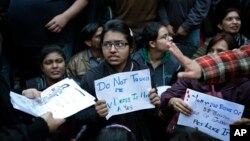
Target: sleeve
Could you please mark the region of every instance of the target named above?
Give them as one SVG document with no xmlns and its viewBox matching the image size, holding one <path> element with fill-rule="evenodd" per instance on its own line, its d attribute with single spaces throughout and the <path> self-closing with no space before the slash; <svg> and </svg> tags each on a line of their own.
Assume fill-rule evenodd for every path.
<svg viewBox="0 0 250 141">
<path fill-rule="evenodd" d="M 193 6 L 190 10 L 186 19 L 182 24 L 182 26 L 185 30 L 186 31 L 188 32 L 199 25 L 200 25 L 207 15 L 209 11 L 211 4 L 211 0 L 195 0 L 195 2 Z"/>
<path fill-rule="evenodd" d="M 95 108 L 95 106 L 94 105 L 82 110 L 76 114 L 75 113 L 74 117 L 76 120 L 78 122 L 82 124 L 95 124 L 99 122 L 100 118 L 100 117 L 96 111 Z M 83 77 L 80 85 L 82 89 L 83 89 L 95 97 L 96 97 L 94 88 L 94 78 L 96 78 L 92 75 L 95 75 L 89 71 L 83 76 Z M 91 84 L 92 82 L 93 84 Z"/>
<path fill-rule="evenodd" d="M 177 82 L 172 85 L 170 89 L 169 87 L 165 92 L 162 93 L 161 98 L 161 108 L 162 112 L 166 115 L 167 112 L 170 112 L 168 104 L 169 100 L 174 97 L 178 97 L 180 98 L 185 95 L 186 89 L 191 86 L 189 85 L 191 80 L 185 79 L 187 80 L 182 79 L 178 79 Z"/>
<path fill-rule="evenodd" d="M 211 40 L 211 38 L 210 38 L 208 39 L 207 39 L 203 45 L 198 48 L 196 52 L 193 56 L 192 58 L 195 58 L 193 59 L 206 55 L 208 45 Z"/>
<path fill-rule="evenodd" d="M 249 95 L 250 87 L 250 80 L 247 81 L 239 86 L 237 86 L 236 90 L 236 94 L 233 96 L 232 97 L 238 96 L 235 98 L 240 101 L 239 102 L 237 101 L 236 103 L 239 103 L 245 106 L 244 111 L 242 117 L 249 118 L 250 118 L 250 99 Z"/>
<path fill-rule="evenodd" d="M 216 55 L 207 55 L 196 59 L 196 60 L 200 65 L 202 69 L 203 79 L 202 81 L 206 82 L 208 84 L 213 84 L 227 81 L 228 80 L 234 79 L 245 76 L 249 77 L 250 71 L 250 45 L 246 45 L 248 46 L 242 46 L 239 50 L 222 52 Z"/>
<path fill-rule="evenodd" d="M 165 3 L 164 2 L 166 1 L 162 0 L 159 0 L 158 9 L 158 16 L 160 21 L 165 25 L 166 25 L 170 24 L 169 19 L 167 13 L 167 11 L 165 9 Z"/>
<path fill-rule="evenodd" d="M 75 57 L 72 57 L 68 63 L 66 70 L 67 74 L 69 77 L 73 77 L 77 75 L 76 72 L 76 68 Z"/>
<path fill-rule="evenodd" d="M 49 130 L 47 124 L 42 118 L 38 118 L 34 123 L 29 126 L 28 126 L 24 124 L 18 124 L 14 126 L 10 127 L 0 127 L 0 140 L 3 141 L 41 141 L 47 137 L 49 136 Z"/>
</svg>

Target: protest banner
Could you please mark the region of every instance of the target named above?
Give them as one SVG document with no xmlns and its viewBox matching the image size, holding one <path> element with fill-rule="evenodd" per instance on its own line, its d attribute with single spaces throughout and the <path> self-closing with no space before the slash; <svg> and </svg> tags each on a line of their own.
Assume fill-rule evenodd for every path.
<svg viewBox="0 0 250 141">
<path fill-rule="evenodd" d="M 187 89 L 186 92 L 184 100 L 192 109 L 193 111 L 191 116 L 185 116 L 184 114 L 180 114 L 179 117 L 177 124 L 183 125 L 195 128 L 197 128 L 201 131 L 216 138 L 224 141 L 228 141 L 230 136 L 230 134 L 229 125 L 235 121 L 241 118 L 244 109 L 244 105 L 242 105 L 232 102 L 219 98 L 209 95 L 202 93 L 189 89 Z"/>
<path fill-rule="evenodd" d="M 95 88 L 96 94 L 98 99 L 103 100 L 105 100 L 107 104 L 109 112 L 107 116 L 105 117 L 108 119 L 112 116 L 144 109 L 154 108 L 155 106 L 150 103 L 149 95 L 149 91 L 152 89 L 151 83 L 151 79 L 149 69 L 145 69 L 145 70 L 126 72 L 119 73 L 111 75 L 95 81 Z"/>
</svg>

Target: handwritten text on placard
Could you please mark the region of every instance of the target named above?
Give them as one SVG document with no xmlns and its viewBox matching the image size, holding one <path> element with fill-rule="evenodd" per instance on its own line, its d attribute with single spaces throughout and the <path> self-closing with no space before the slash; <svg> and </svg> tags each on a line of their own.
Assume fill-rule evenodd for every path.
<svg viewBox="0 0 250 141">
<path fill-rule="evenodd" d="M 150 73 L 148 69 L 137 71 L 119 73 L 111 75 L 101 79 L 95 81 L 95 86 L 96 94 L 98 99 L 106 100 L 108 106 L 109 112 L 109 113 L 106 118 L 110 118 L 112 115 L 116 115 L 135 111 L 143 109 L 154 108 L 154 107 L 155 106 L 150 103 L 149 95 L 149 91 L 151 88 L 151 80 Z"/>
<path fill-rule="evenodd" d="M 178 122 L 178 124 L 197 128 L 201 131 L 202 131 L 214 137 L 225 141 L 229 140 L 229 124 L 230 124 L 237 120 L 241 118 L 244 108 L 244 106 L 239 104 L 215 97 L 202 93 L 189 89 L 187 89 L 184 101 L 188 103 L 188 104 L 193 110 L 193 112 L 191 116 L 186 116 L 182 114 L 180 114 Z"/>
</svg>

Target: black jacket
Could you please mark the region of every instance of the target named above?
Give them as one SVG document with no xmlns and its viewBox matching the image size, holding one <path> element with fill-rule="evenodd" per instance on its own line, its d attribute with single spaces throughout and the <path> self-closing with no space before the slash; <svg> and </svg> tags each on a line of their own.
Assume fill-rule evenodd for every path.
<svg viewBox="0 0 250 141">
<path fill-rule="evenodd" d="M 39 141 L 44 139 L 48 136 L 49 132 L 49 130 L 46 122 L 41 118 L 37 118 L 35 122 L 30 125 L 27 125 L 20 122 L 19 121 L 14 113 L 15 113 L 10 100 L 10 89 L 1 74 L 0 76 L 0 141 Z"/>
<path fill-rule="evenodd" d="M 78 114 L 78 118 L 82 120 L 85 120 L 85 124 L 87 124 L 90 126 L 95 127 L 95 129 L 99 128 L 99 129 L 103 127 L 104 126 L 114 123 L 121 124 L 126 126 L 132 130 L 132 131 L 136 136 L 138 141 L 151 141 L 150 128 L 149 122 L 150 123 L 152 119 L 152 118 L 156 116 L 157 111 L 156 109 L 142 110 L 124 114 L 120 115 L 112 116 L 110 119 L 106 120 L 105 118 L 101 118 L 97 113 L 94 106 L 84 110 L 79 113 Z M 96 97 L 94 81 L 95 80 L 102 78 L 109 75 L 117 73 L 110 65 L 105 62 L 102 63 L 96 67 L 90 70 L 84 75 L 80 86 L 85 90 L 91 94 Z M 133 67 L 132 71 L 141 70 L 147 68 L 144 66 L 142 66 L 137 63 L 130 60 L 129 60 L 123 72 L 127 72 L 131 70 L 131 65 L 133 62 Z M 93 137 L 96 132 L 96 129 L 95 131 L 89 132 L 87 134 L 89 137 L 93 132 Z"/>
</svg>

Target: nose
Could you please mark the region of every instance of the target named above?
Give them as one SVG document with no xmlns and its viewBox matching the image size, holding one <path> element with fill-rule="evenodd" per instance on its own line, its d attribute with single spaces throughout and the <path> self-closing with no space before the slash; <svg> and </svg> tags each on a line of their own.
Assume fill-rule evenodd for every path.
<svg viewBox="0 0 250 141">
<path fill-rule="evenodd" d="M 167 40 L 170 41 L 174 40 L 173 39 L 173 37 L 171 36 L 167 36 Z"/>
<path fill-rule="evenodd" d="M 57 67 L 59 65 L 55 62 L 53 62 L 52 65 L 53 68 Z"/>
<path fill-rule="evenodd" d="M 231 22 L 236 23 L 240 23 L 240 20 L 236 18 L 233 18 L 233 21 Z"/>
<path fill-rule="evenodd" d="M 114 44 L 113 43 L 110 49 L 111 52 L 115 52 L 116 50 L 116 48 Z"/>
</svg>

